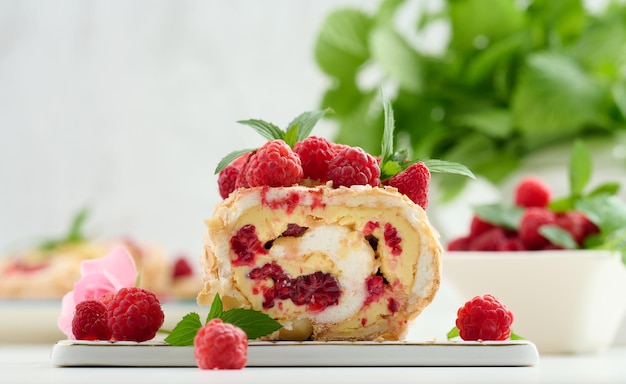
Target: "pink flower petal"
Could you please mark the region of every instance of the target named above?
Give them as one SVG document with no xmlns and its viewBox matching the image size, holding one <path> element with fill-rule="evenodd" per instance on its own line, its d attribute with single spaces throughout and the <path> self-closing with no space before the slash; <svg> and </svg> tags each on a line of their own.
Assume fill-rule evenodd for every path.
<svg viewBox="0 0 626 384">
<path fill-rule="evenodd" d="M 92 273 L 85 276 L 74 285 L 74 295 L 75 305 L 85 300 L 90 300 L 94 299 L 99 300 L 102 295 L 111 292 L 117 292 L 117 290 L 108 277 L 102 273 Z"/>
<path fill-rule="evenodd" d="M 61 313 L 57 321 L 59 329 L 70 339 L 75 339 L 72 330 L 72 321 L 74 314 L 76 305 L 84 300 L 95 299 L 100 299 L 104 294 L 111 293 L 115 293 L 122 288 L 134 286 L 136 279 L 137 272 L 135 263 L 133 258 L 125 248 L 118 246 L 111 252 L 102 258 L 90 260 L 86 260 L 81 263 L 81 279 L 74 284 L 74 289 L 66 294 L 63 298 L 62 303 Z"/>
<path fill-rule="evenodd" d="M 108 254 L 102 258 L 90 260 L 86 260 L 81 263 L 81 272 L 83 276 L 93 273 L 103 273 L 108 272 L 116 280 L 115 285 L 120 288 L 134 285 L 137 273 L 135 262 L 130 253 L 123 246 L 117 246 Z"/>
<path fill-rule="evenodd" d="M 76 303 L 75 305 L 73 290 L 65 294 L 62 300 L 62 305 L 61 314 L 58 319 L 57 323 L 60 330 L 66 335 L 68 339 L 75 339 L 72 330 L 72 322 L 74 314 Z"/>
</svg>

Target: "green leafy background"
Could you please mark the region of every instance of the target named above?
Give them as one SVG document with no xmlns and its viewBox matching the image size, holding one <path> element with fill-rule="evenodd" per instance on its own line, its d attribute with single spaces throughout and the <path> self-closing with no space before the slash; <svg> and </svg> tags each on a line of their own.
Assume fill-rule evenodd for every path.
<svg viewBox="0 0 626 384">
<path fill-rule="evenodd" d="M 571 143 L 577 138 L 613 135 L 625 130 L 626 102 L 626 72 L 620 69 L 626 64 L 626 5 L 610 2 L 602 12 L 593 13 L 577 0 L 534 0 L 526 3 L 512 0 L 448 0 L 443 2 L 443 9 L 432 11 L 422 10 L 416 19 L 413 32 L 417 35 L 436 22 L 445 22 L 450 31 L 450 37 L 441 53 L 436 54 L 419 51 L 394 22 L 406 3 L 401 0 L 383 0 L 375 12 L 369 13 L 356 9 L 338 9 L 327 16 L 320 29 L 314 51 L 317 64 L 329 79 L 329 86 L 321 97 L 321 108 L 333 108 L 334 113 L 327 116 L 339 125 L 336 141 L 360 146 L 372 153 L 379 152 L 383 125 L 383 112 L 378 99 L 378 88 L 383 87 L 393 88 L 392 100 L 398 137 L 408 137 L 408 146 L 414 159 L 436 158 L 465 164 L 476 174 L 496 184 L 504 180 L 527 155 L 555 144 Z M 446 198 L 450 198 L 460 191 L 467 179 L 448 175 L 438 177 Z M 362 76 L 374 67 L 383 75 L 376 84 L 362 85 Z"/>
</svg>

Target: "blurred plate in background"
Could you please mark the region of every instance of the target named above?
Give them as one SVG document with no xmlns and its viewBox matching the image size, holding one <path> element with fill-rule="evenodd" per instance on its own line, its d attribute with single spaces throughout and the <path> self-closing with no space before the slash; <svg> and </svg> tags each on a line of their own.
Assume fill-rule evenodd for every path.
<svg viewBox="0 0 626 384">
<path fill-rule="evenodd" d="M 40 300 L 36 299 L 1 299 L 0 304 L 0 343 L 54 343 L 67 337 L 57 328 L 57 319 L 61 310 L 61 300 L 55 299 Z M 198 306 L 194 300 L 176 301 L 164 302 L 162 306 L 165 316 L 164 329 L 171 330 L 188 312 L 199 312 L 202 318 L 208 310 Z"/>
</svg>

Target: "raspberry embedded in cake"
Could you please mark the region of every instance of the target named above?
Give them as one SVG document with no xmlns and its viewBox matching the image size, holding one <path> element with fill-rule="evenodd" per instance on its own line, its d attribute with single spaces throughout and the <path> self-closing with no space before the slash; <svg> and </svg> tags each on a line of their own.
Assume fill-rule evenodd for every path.
<svg viewBox="0 0 626 384">
<path fill-rule="evenodd" d="M 210 305 L 215 294 L 221 294 L 225 308 L 243 307 L 262 311 L 283 324 L 284 328 L 269 338 L 276 339 L 351 340 L 400 339 L 406 331 L 408 322 L 419 314 L 432 300 L 439 286 L 441 245 L 423 210 L 393 187 L 354 186 L 346 188 L 292 186 L 243 188 L 236 190 L 218 206 L 213 217 L 208 220 L 204 256 L 200 259 L 205 271 L 205 287 L 198 297 L 199 304 Z"/>
</svg>

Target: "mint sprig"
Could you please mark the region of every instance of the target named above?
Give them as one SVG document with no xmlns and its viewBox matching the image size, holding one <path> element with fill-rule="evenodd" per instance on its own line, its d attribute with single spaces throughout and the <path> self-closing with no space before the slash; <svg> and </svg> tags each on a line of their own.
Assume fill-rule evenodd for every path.
<svg viewBox="0 0 626 384">
<path fill-rule="evenodd" d="M 238 123 L 251 127 L 258 133 L 269 141 L 276 140 L 284 140 L 292 149 L 296 142 L 301 141 L 308 137 L 317 123 L 323 116 L 332 111 L 329 107 L 322 110 L 305 112 L 293 119 L 285 129 L 282 129 L 273 123 L 258 119 L 239 120 Z M 256 151 L 257 148 L 233 151 L 219 161 L 214 171 L 215 175 L 220 172 L 234 160 L 245 153 Z"/>
<path fill-rule="evenodd" d="M 381 176 L 381 181 L 387 180 L 407 168 L 416 161 L 409 160 L 409 155 L 407 150 L 394 151 L 394 139 L 395 121 L 393 109 L 391 103 L 381 90 L 381 96 L 383 105 L 384 121 L 383 134 L 381 144 L 381 160 L 380 164 Z M 459 163 L 435 159 L 422 160 L 431 173 L 448 173 L 466 176 L 472 178 L 476 177 L 466 166 Z"/>
<path fill-rule="evenodd" d="M 70 226 L 65 236 L 59 238 L 42 241 L 39 245 L 38 248 L 44 251 L 52 250 L 63 245 L 77 243 L 84 241 L 86 237 L 83 232 L 83 227 L 88 215 L 88 211 L 86 208 L 82 208 L 73 218 Z"/>
<path fill-rule="evenodd" d="M 205 324 L 215 318 L 220 318 L 223 322 L 232 324 L 242 329 L 246 334 L 248 339 L 252 340 L 272 333 L 282 328 L 282 325 L 267 315 L 261 312 L 249 309 L 237 308 L 223 311 L 223 304 L 218 293 L 214 299 L 206 319 Z M 199 314 L 195 312 L 191 312 L 183 317 L 164 340 L 166 342 L 172 345 L 179 346 L 189 346 L 194 344 L 194 339 L 199 329 L 203 326 Z"/>
</svg>

